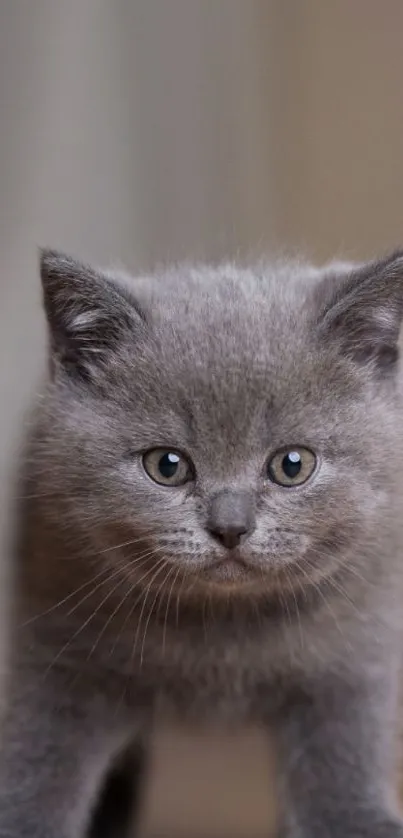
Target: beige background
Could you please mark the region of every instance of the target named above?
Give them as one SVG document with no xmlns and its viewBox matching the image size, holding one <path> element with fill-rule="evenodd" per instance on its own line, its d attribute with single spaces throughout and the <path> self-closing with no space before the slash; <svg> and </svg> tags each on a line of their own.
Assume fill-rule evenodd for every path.
<svg viewBox="0 0 403 838">
<path fill-rule="evenodd" d="M 182 257 L 218 258 L 229 255 L 258 255 L 272 247 L 301 248 L 320 261 L 332 255 L 365 257 L 403 242 L 403 4 L 398 0 L 297 0 L 59 0 L 2 0 L 0 7 L 0 395 L 2 432 L 0 443 L 0 519 L 6 559 L 6 496 L 19 419 L 31 389 L 35 389 L 43 357 L 44 331 L 38 300 L 36 246 L 48 243 L 102 263 L 121 260 L 135 270 Z M 270 784 L 265 746 L 259 735 L 247 734 L 240 740 L 187 740 L 162 731 L 156 743 L 155 768 L 144 829 L 146 834 L 263 836 L 270 816 L 266 791 Z"/>
</svg>

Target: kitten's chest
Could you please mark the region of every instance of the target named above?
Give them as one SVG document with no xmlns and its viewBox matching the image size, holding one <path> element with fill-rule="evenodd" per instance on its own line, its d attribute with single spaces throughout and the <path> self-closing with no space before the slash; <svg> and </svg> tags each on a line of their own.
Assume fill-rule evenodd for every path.
<svg viewBox="0 0 403 838">
<path fill-rule="evenodd" d="M 260 714 L 263 694 L 267 694 L 267 686 L 271 679 L 272 662 L 268 644 L 263 637 L 243 637 L 238 633 L 232 632 L 215 633 L 191 631 L 188 635 L 172 635 L 166 638 L 165 645 L 159 647 L 155 642 L 143 650 L 143 659 L 140 663 L 140 674 L 154 685 L 157 705 L 162 714 L 178 716 L 181 721 L 205 718 L 209 722 L 222 724 L 253 719 Z"/>
<path fill-rule="evenodd" d="M 296 626 L 268 619 L 248 627 L 235 625 L 209 626 L 205 629 L 192 627 L 168 630 L 163 638 L 157 625 L 151 629 L 133 663 L 135 671 L 134 680 L 138 679 L 152 691 L 162 712 L 179 717 L 180 721 L 204 721 L 222 724 L 259 722 L 275 713 L 281 706 L 287 690 L 301 678 L 318 677 L 334 665 L 338 667 L 346 655 L 345 637 L 325 612 L 316 621 L 311 618 L 302 619 Z"/>
</svg>

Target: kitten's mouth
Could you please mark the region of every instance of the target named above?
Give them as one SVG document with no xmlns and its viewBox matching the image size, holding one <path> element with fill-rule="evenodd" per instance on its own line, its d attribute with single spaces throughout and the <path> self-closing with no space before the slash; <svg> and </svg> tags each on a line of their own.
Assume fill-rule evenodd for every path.
<svg viewBox="0 0 403 838">
<path fill-rule="evenodd" d="M 238 555 L 231 554 L 215 561 L 203 569 L 203 578 L 209 581 L 216 583 L 229 584 L 249 581 L 252 575 L 252 567 Z"/>
</svg>

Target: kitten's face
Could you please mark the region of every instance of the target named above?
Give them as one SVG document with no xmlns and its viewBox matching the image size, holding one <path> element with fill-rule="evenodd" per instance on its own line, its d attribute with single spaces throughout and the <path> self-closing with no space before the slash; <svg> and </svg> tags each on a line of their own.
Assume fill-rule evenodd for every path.
<svg viewBox="0 0 403 838">
<path fill-rule="evenodd" d="M 394 349 L 400 322 L 392 291 L 382 298 L 375 314 L 372 290 L 368 301 L 360 299 L 353 332 L 351 289 L 369 283 L 368 276 L 318 279 L 315 288 L 304 273 L 262 277 L 223 268 L 223 272 L 168 276 L 159 280 L 133 281 L 133 303 L 118 291 L 108 298 L 109 282 L 105 280 L 98 300 L 91 294 L 72 297 L 69 311 L 57 299 L 50 312 L 64 316 L 65 333 L 52 324 L 56 359 L 55 381 L 49 409 L 53 434 L 47 448 L 55 494 L 62 494 L 70 516 L 107 560 L 124 553 L 129 579 L 143 577 L 143 585 L 201 585 L 211 592 L 262 593 L 289 585 L 302 586 L 331 574 L 374 538 L 391 500 L 402 455 L 396 436 L 400 413 L 400 396 L 396 389 Z M 47 273 L 59 293 L 64 283 L 82 281 L 83 267 L 51 258 Z M 344 296 L 334 289 L 346 285 Z M 387 268 L 376 266 L 374 276 Z"/>
</svg>

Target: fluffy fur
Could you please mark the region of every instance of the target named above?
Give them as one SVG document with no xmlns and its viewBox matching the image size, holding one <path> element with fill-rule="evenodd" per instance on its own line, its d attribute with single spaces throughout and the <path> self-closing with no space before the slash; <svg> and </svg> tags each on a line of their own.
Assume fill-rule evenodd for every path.
<svg viewBox="0 0 403 838">
<path fill-rule="evenodd" d="M 259 724 L 276 735 L 283 836 L 290 838 L 403 838 L 393 787 L 401 641 L 400 602 L 402 538 L 403 392 L 397 344 L 403 312 L 403 255 L 362 266 L 335 264 L 322 270 L 288 262 L 244 271 L 228 264 L 217 269 L 186 267 L 157 276 L 137 279 L 100 272 L 48 250 L 42 254 L 41 272 L 50 339 L 50 377 L 34 419 L 24 469 L 16 565 L 15 612 L 0 765 L 0 838 L 75 838 L 108 836 L 112 801 L 126 788 L 115 813 L 124 830 L 130 817 L 129 791 L 137 798 L 149 732 L 156 714 L 172 715 L 190 724 Z M 190 464 L 187 483 L 161 486 L 146 473 L 144 453 L 157 448 L 181 452 Z M 297 448 L 312 453 L 317 467 L 303 485 L 277 485 L 268 465 L 276 454 Z"/>
</svg>

